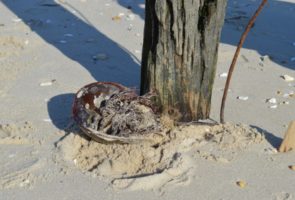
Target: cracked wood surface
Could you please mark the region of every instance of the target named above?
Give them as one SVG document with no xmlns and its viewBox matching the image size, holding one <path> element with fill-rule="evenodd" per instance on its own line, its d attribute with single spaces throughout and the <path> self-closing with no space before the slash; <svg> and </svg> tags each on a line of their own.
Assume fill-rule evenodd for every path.
<svg viewBox="0 0 295 200">
<path fill-rule="evenodd" d="M 141 94 L 145 94 L 151 90 L 157 91 L 158 95 L 157 101 L 161 106 L 163 112 L 178 116 L 176 120 L 181 121 L 191 121 L 201 119 L 205 119 L 209 117 L 212 91 L 216 67 L 217 55 L 221 29 L 224 20 L 226 0 L 146 0 L 146 13 L 143 50 L 141 80 Z"/>
</svg>

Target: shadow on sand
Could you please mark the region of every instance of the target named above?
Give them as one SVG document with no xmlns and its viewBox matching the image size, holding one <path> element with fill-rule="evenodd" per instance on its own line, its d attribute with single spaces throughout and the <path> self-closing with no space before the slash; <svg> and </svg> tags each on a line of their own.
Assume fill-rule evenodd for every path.
<svg viewBox="0 0 295 200">
<path fill-rule="evenodd" d="M 282 138 L 280 138 L 269 132 L 259 127 L 252 125 L 251 126 L 251 127 L 257 129 L 258 132 L 262 133 L 265 137 L 265 138 L 268 142 L 268 143 L 272 145 L 273 148 L 278 149 L 280 145 L 282 142 Z"/>
</svg>

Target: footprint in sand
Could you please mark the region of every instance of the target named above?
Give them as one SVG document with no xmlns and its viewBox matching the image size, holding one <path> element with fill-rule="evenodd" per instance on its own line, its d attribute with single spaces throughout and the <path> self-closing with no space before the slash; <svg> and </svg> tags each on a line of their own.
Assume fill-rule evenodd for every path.
<svg viewBox="0 0 295 200">
<path fill-rule="evenodd" d="M 40 167 L 40 163 L 38 157 L 38 153 L 36 149 L 35 149 L 37 141 L 30 137 L 30 133 L 34 129 L 30 123 L 27 122 L 23 125 L 19 126 L 12 124 L 0 125 L 0 189 L 6 189 L 16 187 L 27 187 L 31 186 L 36 179 L 33 172 Z"/>
</svg>

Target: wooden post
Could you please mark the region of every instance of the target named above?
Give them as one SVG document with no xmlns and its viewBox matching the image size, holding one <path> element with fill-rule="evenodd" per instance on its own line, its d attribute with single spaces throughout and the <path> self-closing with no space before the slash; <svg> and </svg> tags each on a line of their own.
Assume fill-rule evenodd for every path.
<svg viewBox="0 0 295 200">
<path fill-rule="evenodd" d="M 291 121 L 293 122 L 290 122 L 288 129 L 285 134 L 284 140 L 283 141 L 279 148 L 279 152 L 285 152 L 293 150 L 295 150 L 295 121 Z"/>
<path fill-rule="evenodd" d="M 217 55 L 221 29 L 224 20 L 226 0 L 146 0 L 146 12 L 143 49 L 141 79 L 141 94 L 145 94 L 151 90 L 155 90 L 158 95 L 157 101 L 163 112 L 180 116 L 176 120 L 183 121 L 192 121 L 209 118 L 212 90 L 216 68 Z"/>
</svg>

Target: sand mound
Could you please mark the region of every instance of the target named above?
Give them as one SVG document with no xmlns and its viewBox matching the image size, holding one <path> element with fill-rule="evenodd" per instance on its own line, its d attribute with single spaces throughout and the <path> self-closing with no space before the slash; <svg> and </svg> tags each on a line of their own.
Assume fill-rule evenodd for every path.
<svg viewBox="0 0 295 200">
<path fill-rule="evenodd" d="M 193 125 L 177 127 L 172 130 L 167 130 L 158 135 L 154 135 L 152 142 L 146 142 L 138 144 L 104 144 L 86 139 L 78 134 L 70 133 L 61 141 L 57 144 L 58 152 L 62 155 L 63 159 L 74 165 L 83 172 L 89 173 L 93 176 L 104 177 L 111 182 L 115 188 L 132 190 L 143 189 L 153 189 L 160 188 L 168 183 L 174 183 L 185 184 L 190 182 L 190 175 L 197 164 L 194 160 L 195 156 L 224 163 L 229 162 L 242 150 L 255 143 L 260 143 L 263 139 L 262 134 L 247 126 L 227 124 L 225 125 L 207 126 Z"/>
</svg>

